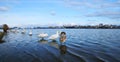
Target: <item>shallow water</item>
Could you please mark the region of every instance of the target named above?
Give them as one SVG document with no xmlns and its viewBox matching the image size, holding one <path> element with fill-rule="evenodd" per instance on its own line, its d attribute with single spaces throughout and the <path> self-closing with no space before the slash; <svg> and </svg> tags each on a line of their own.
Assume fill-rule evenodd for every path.
<svg viewBox="0 0 120 62">
<path fill-rule="evenodd" d="M 120 62 L 120 42 L 120 30 L 118 29 L 34 29 L 33 31 L 32 29 L 33 35 L 31 36 L 29 36 L 29 29 L 25 34 L 21 34 L 21 32 L 17 33 L 14 33 L 10 32 L 4 36 L 3 40 L 5 41 L 4 43 L 0 43 L 0 62 Z M 59 38 L 55 40 L 57 41 L 55 42 L 50 41 L 52 40 L 48 40 L 48 37 L 51 35 L 56 33 L 56 31 L 65 31 L 67 34 L 67 39 L 65 44 L 67 48 L 66 54 L 61 54 L 59 49 L 60 45 Z M 43 33 L 41 32 L 48 33 L 49 36 L 43 40 L 41 40 L 38 36 L 39 33 Z"/>
</svg>

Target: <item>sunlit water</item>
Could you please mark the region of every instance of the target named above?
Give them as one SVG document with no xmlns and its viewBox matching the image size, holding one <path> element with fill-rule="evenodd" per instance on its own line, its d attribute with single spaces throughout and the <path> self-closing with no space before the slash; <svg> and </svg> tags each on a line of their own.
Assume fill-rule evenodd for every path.
<svg viewBox="0 0 120 62">
<path fill-rule="evenodd" d="M 33 34 L 32 36 L 29 36 L 29 29 L 25 34 L 21 34 L 21 32 L 17 33 L 14 33 L 10 32 L 4 36 L 3 40 L 5 41 L 4 43 L 0 43 L 0 62 L 120 62 L 120 30 L 118 29 L 34 29 L 32 30 Z M 50 41 L 52 40 L 48 40 L 48 37 L 51 35 L 56 33 L 56 31 L 62 31 L 66 32 L 67 36 L 67 39 L 65 45 L 67 46 L 67 50 L 66 54 L 61 54 L 59 48 L 60 45 L 59 38 L 55 40 L 57 41 L 55 42 Z M 38 34 L 43 33 L 41 32 L 48 33 L 49 36 L 43 40 L 40 40 L 42 39 L 38 37 Z"/>
</svg>

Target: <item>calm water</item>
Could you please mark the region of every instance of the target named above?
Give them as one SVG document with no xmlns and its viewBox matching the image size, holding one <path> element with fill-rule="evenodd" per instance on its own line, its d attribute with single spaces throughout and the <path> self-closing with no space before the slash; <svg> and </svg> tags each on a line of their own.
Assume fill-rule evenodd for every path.
<svg viewBox="0 0 120 62">
<path fill-rule="evenodd" d="M 28 29 L 25 34 L 21 34 L 21 32 L 17 33 L 13 33 L 11 32 L 9 33 L 3 38 L 5 42 L 4 43 L 0 43 L 0 62 L 120 62 L 120 30 L 118 29 L 37 29 L 33 30 L 33 35 L 31 36 L 28 35 L 29 31 Z M 59 38 L 55 40 L 57 41 L 55 42 L 50 41 L 52 40 L 48 40 L 48 37 L 51 35 L 56 33 L 56 31 L 65 31 L 67 34 L 67 39 L 65 45 L 67 46 L 67 50 L 66 54 L 61 54 L 59 48 L 60 43 L 59 42 Z M 40 33 L 43 33 L 41 32 L 48 33 L 49 36 L 44 40 L 40 40 L 42 39 L 38 37 L 39 32 Z"/>
</svg>

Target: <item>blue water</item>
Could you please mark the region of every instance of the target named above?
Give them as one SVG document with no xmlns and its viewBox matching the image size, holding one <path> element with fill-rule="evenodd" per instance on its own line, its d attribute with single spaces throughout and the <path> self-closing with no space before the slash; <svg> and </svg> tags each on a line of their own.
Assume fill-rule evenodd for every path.
<svg viewBox="0 0 120 62">
<path fill-rule="evenodd" d="M 32 36 L 29 36 L 29 29 L 25 34 L 21 34 L 21 32 L 17 33 L 14 33 L 10 32 L 5 35 L 3 39 L 5 41 L 4 43 L 0 43 L 0 62 L 120 62 L 120 30 L 118 29 L 34 29 L 32 30 L 33 34 Z M 56 33 L 56 31 L 62 31 L 66 32 L 67 36 L 67 39 L 65 44 L 67 48 L 66 54 L 61 54 L 59 49 L 60 45 L 59 38 L 55 40 L 57 41 L 55 42 L 50 41 L 52 40 L 48 40 L 48 37 L 51 35 Z M 49 36 L 43 40 L 40 40 L 42 39 L 38 37 L 38 34 L 43 33 L 41 32 L 48 33 Z"/>
</svg>

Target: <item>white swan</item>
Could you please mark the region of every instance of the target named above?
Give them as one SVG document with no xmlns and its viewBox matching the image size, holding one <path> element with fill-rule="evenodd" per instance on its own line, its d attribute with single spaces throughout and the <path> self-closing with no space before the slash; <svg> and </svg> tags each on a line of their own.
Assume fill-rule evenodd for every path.
<svg viewBox="0 0 120 62">
<path fill-rule="evenodd" d="M 16 30 L 9 30 L 11 31 L 9 32 L 16 33 Z"/>
<path fill-rule="evenodd" d="M 24 34 L 25 34 L 26 30 L 24 28 L 21 33 Z"/>
<path fill-rule="evenodd" d="M 43 38 L 47 37 L 49 35 L 46 33 L 42 33 L 38 35 L 38 37 Z"/>
<path fill-rule="evenodd" d="M 14 33 L 19 33 L 19 30 L 15 29 L 13 30 L 8 31 Z"/>
<path fill-rule="evenodd" d="M 48 39 L 53 40 L 57 39 L 59 36 L 59 31 L 57 31 L 56 34 L 51 35 Z"/>
<path fill-rule="evenodd" d="M 16 30 L 17 33 L 19 33 L 19 30 Z"/>
<path fill-rule="evenodd" d="M 30 29 L 29 35 L 32 36 L 32 31 Z"/>
</svg>

